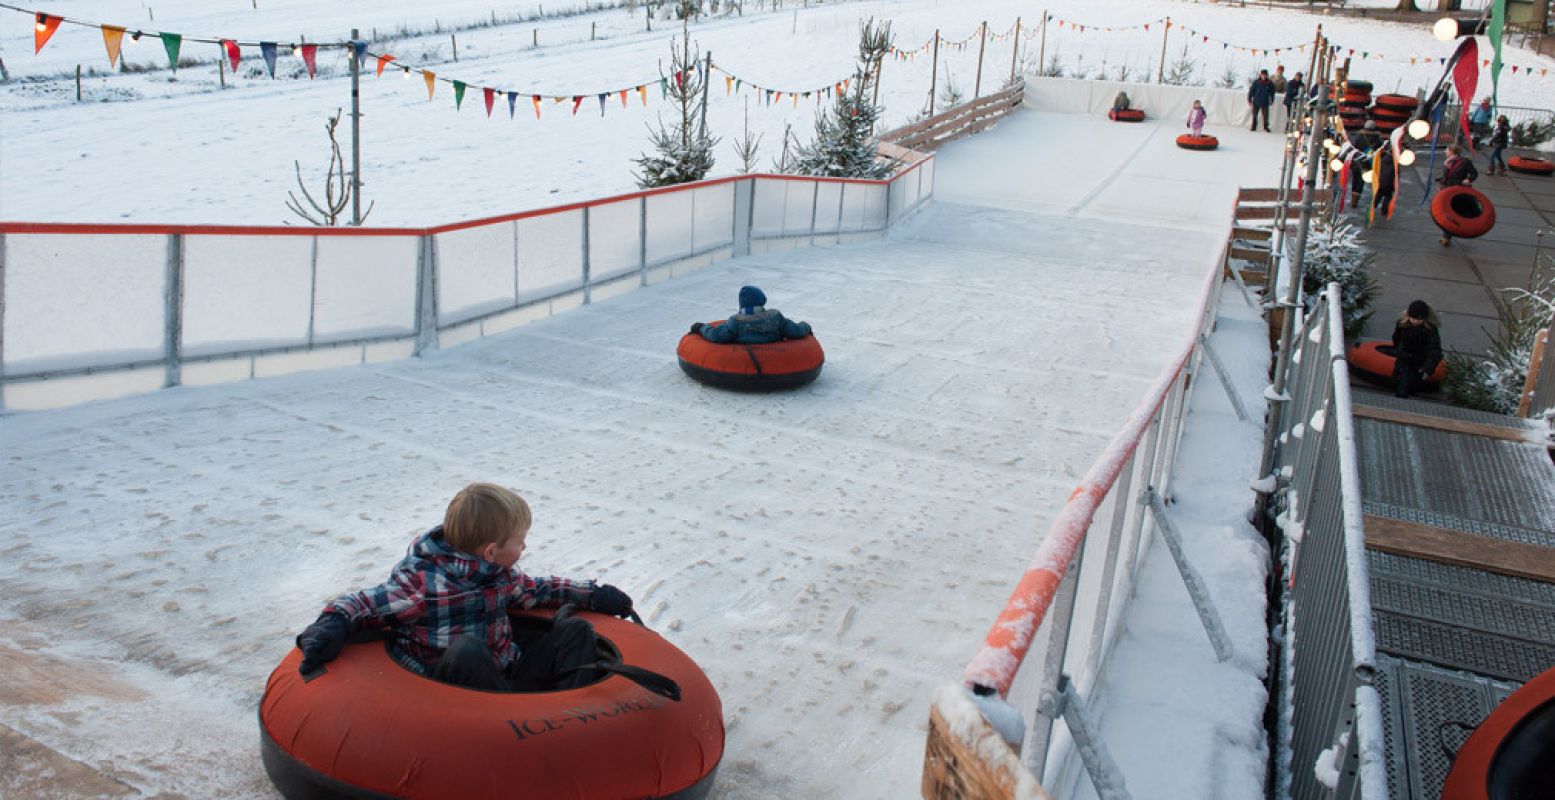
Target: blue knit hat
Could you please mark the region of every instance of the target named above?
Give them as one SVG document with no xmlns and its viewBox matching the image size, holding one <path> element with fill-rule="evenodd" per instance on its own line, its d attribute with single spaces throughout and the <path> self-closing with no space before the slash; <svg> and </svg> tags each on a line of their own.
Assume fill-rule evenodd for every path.
<svg viewBox="0 0 1555 800">
<path fill-rule="evenodd" d="M 754 308 L 764 306 L 766 302 L 766 297 L 760 288 L 748 284 L 740 289 L 738 297 L 738 303 L 743 313 L 752 313 Z"/>
</svg>

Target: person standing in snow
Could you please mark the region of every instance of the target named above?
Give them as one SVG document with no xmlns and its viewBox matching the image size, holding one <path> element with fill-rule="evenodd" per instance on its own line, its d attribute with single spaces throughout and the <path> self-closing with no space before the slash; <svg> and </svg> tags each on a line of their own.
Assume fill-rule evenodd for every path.
<svg viewBox="0 0 1555 800">
<path fill-rule="evenodd" d="M 514 691 L 578 687 L 592 678 L 589 670 L 575 670 L 598 661 L 597 636 L 588 621 L 574 616 L 558 621 L 548 633 L 521 649 L 515 640 L 507 611 L 572 603 L 603 614 L 622 617 L 632 612 L 632 598 L 614 586 L 556 578 L 533 578 L 515 569 L 532 522 L 528 504 L 513 491 L 488 483 L 472 483 L 459 492 L 447 506 L 443 523 L 417 538 L 383 585 L 335 598 L 295 641 L 303 657 L 298 671 L 306 677 L 339 655 L 352 632 L 383 629 L 391 634 L 389 649 L 395 661 L 413 672 L 441 681 L 488 691 Z"/>
<path fill-rule="evenodd" d="M 1395 395 L 1400 398 L 1408 398 L 1419 389 L 1436 369 L 1442 358 L 1438 321 L 1431 307 L 1421 299 L 1411 302 L 1396 323 L 1392 338 L 1392 346 L 1379 348 L 1379 352 L 1394 356 Z"/>
<path fill-rule="evenodd" d="M 1281 96 L 1287 91 L 1288 83 L 1284 73 L 1284 69 L 1283 65 L 1277 65 L 1275 74 L 1271 79 L 1277 96 Z"/>
<path fill-rule="evenodd" d="M 1287 84 L 1283 99 L 1286 112 L 1288 118 L 1294 111 L 1295 103 L 1301 100 L 1301 95 L 1305 85 L 1303 78 L 1303 73 L 1297 72 L 1294 76 Z"/>
<path fill-rule="evenodd" d="M 1249 105 L 1252 110 L 1252 122 L 1250 130 L 1256 131 L 1258 127 L 1258 118 L 1261 113 L 1263 120 L 1263 130 L 1269 133 L 1269 110 L 1275 95 L 1274 83 L 1269 78 L 1268 70 L 1260 70 L 1258 78 L 1250 85 L 1247 96 Z"/>
<path fill-rule="evenodd" d="M 741 286 L 738 296 L 739 312 L 720 324 L 710 325 L 698 322 L 692 324 L 689 331 L 711 342 L 723 344 L 730 343 L 753 344 L 773 343 L 786 339 L 797 339 L 812 335 L 810 323 L 790 321 L 776 309 L 765 309 L 766 296 L 757 286 Z"/>
<path fill-rule="evenodd" d="M 1187 117 L 1187 126 L 1190 130 L 1192 135 L 1197 137 L 1203 135 L 1202 132 L 1207 116 L 1207 112 L 1203 107 L 1200 100 L 1195 99 Z"/>
</svg>

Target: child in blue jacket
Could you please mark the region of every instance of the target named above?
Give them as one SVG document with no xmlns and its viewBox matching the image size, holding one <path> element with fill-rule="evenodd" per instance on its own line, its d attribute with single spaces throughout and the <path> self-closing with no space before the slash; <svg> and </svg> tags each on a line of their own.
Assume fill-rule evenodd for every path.
<svg viewBox="0 0 1555 800">
<path fill-rule="evenodd" d="M 715 343 L 730 343 L 753 344 L 771 343 L 787 339 L 796 339 L 811 335 L 811 326 L 806 322 L 795 322 L 784 317 L 777 309 L 765 309 L 766 296 L 758 287 L 746 285 L 741 288 L 738 295 L 739 313 L 730 317 L 723 325 L 706 325 L 701 322 L 693 323 L 690 330 Z"/>
</svg>

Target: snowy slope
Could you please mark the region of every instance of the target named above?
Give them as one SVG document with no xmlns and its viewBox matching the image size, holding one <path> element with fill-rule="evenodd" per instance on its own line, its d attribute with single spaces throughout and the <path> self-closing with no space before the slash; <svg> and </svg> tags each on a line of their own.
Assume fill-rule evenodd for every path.
<svg viewBox="0 0 1555 800">
<path fill-rule="evenodd" d="M 632 166 L 664 104 L 651 87 L 646 108 L 633 95 L 624 109 L 613 94 L 602 117 L 595 95 L 658 80 L 677 26 L 662 20 L 646 33 L 643 14 L 617 10 L 531 22 L 509 22 L 542 4 L 497 7 L 487 0 L 321 4 L 299 0 L 164 1 L 131 5 L 104 0 L 46 3 L 47 11 L 85 20 L 211 37 L 341 42 L 355 25 L 382 51 L 473 86 L 457 112 L 450 84 L 440 83 L 430 103 L 421 77 L 369 76 L 363 88 L 363 175 L 375 225 L 426 225 L 619 193 L 634 188 Z M 309 81 L 296 57 L 282 56 L 279 81 L 267 78 L 254 47 L 220 90 L 213 44 L 186 43 L 183 55 L 203 62 L 172 75 L 165 70 L 84 80 L 85 103 L 75 103 L 74 66 L 107 70 L 103 39 L 96 29 L 66 25 L 34 56 L 32 17 L 0 9 L 0 56 L 17 79 L 0 87 L 0 220 L 281 224 L 295 219 L 284 206 L 298 161 L 315 187 L 328 159 L 323 122 L 350 102 L 345 60 L 337 49 L 320 52 L 320 78 Z M 1147 0 L 1053 0 L 1048 32 L 1025 41 L 1025 68 L 1056 59 L 1068 74 L 1155 76 L 1165 33 L 1168 64 L 1185 56 L 1198 64 L 1195 80 L 1213 84 L 1228 72 L 1243 83 L 1258 67 L 1304 68 L 1308 51 L 1264 55 L 1222 46 L 1222 40 L 1246 48 L 1292 47 L 1310 42 L 1319 21 L 1337 45 L 1356 50 L 1354 76 L 1375 81 L 1381 90 L 1408 92 L 1435 84 L 1441 67 L 1407 60 L 1449 55 L 1452 47 L 1432 39 L 1427 24 L 1405 25 L 1238 6 Z M 1034 33 L 1039 10 L 1013 0 L 883 2 L 875 0 L 763 11 L 696 22 L 691 34 L 719 67 L 757 85 L 787 91 L 820 89 L 852 74 L 857 20 L 871 16 L 892 19 L 899 49 L 913 51 L 940 31 L 945 42 L 972 40 L 960 47 L 942 46 L 938 87 L 953 84 L 970 97 L 976 75 L 978 23 L 999 35 L 1025 14 L 1023 32 Z M 814 101 L 772 103 L 750 90 L 726 94 L 722 73 L 716 73 L 707 118 L 720 143 L 716 175 L 738 170 L 734 149 L 748 109 L 751 130 L 763 136 L 759 166 L 766 169 L 781 152 L 785 125 L 802 141 L 813 131 Z M 932 62 L 925 52 L 912 60 L 887 60 L 882 71 L 885 125 L 901 124 L 927 104 Z M 1502 103 L 1555 108 L 1550 80 L 1522 73 L 1503 78 Z M 525 98 L 510 121 L 503 101 L 488 120 L 477 87 L 484 85 L 546 96 L 539 121 Z M 987 43 L 982 89 L 998 89 L 1011 70 L 1011 38 Z M 124 43 L 125 58 L 137 65 L 166 65 L 166 55 L 155 35 Z M 1507 64 L 1548 69 L 1552 61 L 1509 48 Z M 575 117 L 571 112 L 573 95 L 586 98 Z M 1169 14 L 1176 24 L 1168 33 L 1158 21 Z M 580 3 L 544 4 L 548 13 Z M 1100 31 L 1097 26 L 1132 26 L 1130 30 Z M 428 34 L 399 38 L 401 28 Z M 1089 26 L 1083 32 L 1056 19 Z"/>
<path fill-rule="evenodd" d="M 527 570 L 607 579 L 632 591 L 649 622 L 702 664 L 722 695 L 730 732 L 719 797 L 903 797 L 916 792 L 930 693 L 961 670 L 1058 505 L 1178 344 L 1203 277 L 1223 241 L 1206 217 L 1170 227 L 1142 227 L 1119 218 L 1144 208 L 1041 213 L 969 204 L 978 197 L 1035 198 L 1067 190 L 996 168 L 1021 158 L 1056 167 L 1064 152 L 1025 150 L 1034 137 L 1092 133 L 1093 120 L 1027 112 L 943 154 L 940 199 L 882 242 L 736 260 L 425 359 L 207 388 L 187 388 L 67 410 L 0 417 L 0 547 L 0 649 L 7 661 L 53 675 L 59 691 L 0 708 L 2 724 L 148 793 L 269 797 L 255 751 L 254 710 L 265 676 L 323 601 L 339 591 L 380 580 L 416 531 L 436 520 L 448 495 L 471 479 L 517 486 L 537 511 Z M 684 324 L 726 312 L 736 286 L 760 283 L 775 306 L 815 324 L 829 357 L 819 381 L 800 391 L 771 397 L 724 394 L 687 381 L 671 355 Z M 1277 165 L 1277 137 L 1224 131 L 1246 154 L 1223 159 L 1224 177 L 1205 176 L 1228 199 L 1237 179 L 1266 184 Z M 1157 137 L 1150 124 L 1126 127 L 1149 154 L 1115 178 L 1093 173 L 1087 196 L 1199 154 L 1147 145 Z M 1230 201 L 1202 206 L 1224 224 Z"/>
</svg>

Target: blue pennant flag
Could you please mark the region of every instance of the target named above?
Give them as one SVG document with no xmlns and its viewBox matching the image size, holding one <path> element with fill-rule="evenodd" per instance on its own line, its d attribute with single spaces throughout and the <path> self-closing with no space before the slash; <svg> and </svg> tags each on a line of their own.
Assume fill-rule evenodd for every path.
<svg viewBox="0 0 1555 800">
<path fill-rule="evenodd" d="M 277 46 L 275 42 L 261 42 L 260 45 L 262 56 L 267 66 L 271 78 L 275 78 L 275 72 L 277 60 Z"/>
</svg>

